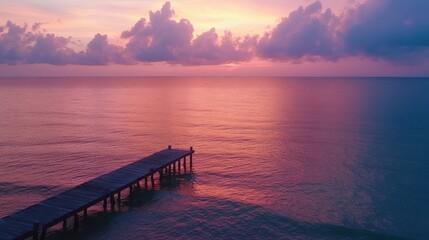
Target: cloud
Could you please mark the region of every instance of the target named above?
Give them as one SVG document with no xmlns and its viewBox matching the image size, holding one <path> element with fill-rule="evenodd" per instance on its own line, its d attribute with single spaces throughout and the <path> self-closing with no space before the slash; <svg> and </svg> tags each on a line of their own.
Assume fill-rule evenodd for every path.
<svg viewBox="0 0 429 240">
<path fill-rule="evenodd" d="M 37 32 L 38 26 L 32 28 L 37 31 L 28 30 L 28 25 L 20 26 L 8 21 L 5 26 L 2 26 L 2 30 L 0 36 L 0 63 L 7 64 L 18 64 L 45 63 L 57 65 L 70 63 L 70 59 L 74 59 L 75 55 L 73 50 L 67 46 L 70 42 L 70 38 L 59 37 L 52 34 L 45 34 L 41 32 Z"/>
<path fill-rule="evenodd" d="M 345 47 L 345 54 L 350 55 L 360 55 L 383 59 L 394 62 L 401 63 L 412 63 L 429 57 L 429 15 L 427 11 L 429 8 L 429 1 L 425 0 L 415 0 L 411 1 L 403 0 L 369 0 L 355 9 L 350 9 L 344 22 L 343 42 Z"/>
<path fill-rule="evenodd" d="M 173 17 L 174 13 L 169 2 L 166 2 L 160 11 L 150 12 L 150 21 L 148 22 L 144 19 L 140 19 L 131 30 L 124 31 L 121 36 L 129 41 L 126 47 L 126 51 L 133 56 L 136 60 L 144 62 L 156 62 L 167 61 L 165 62 L 177 61 L 180 57 L 182 51 L 188 48 L 192 39 L 193 27 L 191 23 L 186 19 L 182 19 L 178 22 L 171 19 Z"/>
<path fill-rule="evenodd" d="M 257 41 L 257 38 L 248 36 L 242 39 L 233 37 L 231 32 L 225 32 L 223 36 L 220 39 L 214 28 L 213 28 L 208 31 L 201 34 L 194 39 L 191 46 L 183 57 L 181 63 L 189 65 L 198 65 L 219 64 L 249 61 L 253 56 L 253 47 Z"/>
<path fill-rule="evenodd" d="M 109 43 L 108 44 L 107 35 L 96 34 L 93 39 L 89 42 L 85 51 L 77 53 L 71 46 L 73 43 L 71 37 L 67 38 L 39 31 L 40 24 L 36 23 L 30 28 L 26 25 L 20 26 L 8 21 L 5 26 L 0 26 L 0 64 L 24 64 L 43 63 L 55 65 L 77 64 L 78 65 L 104 65 L 112 63 L 121 64 L 131 64 L 137 62 L 123 53 L 123 48 Z"/>
<path fill-rule="evenodd" d="M 163 62 L 182 65 L 214 65 L 249 61 L 257 57 L 265 60 L 289 62 L 316 61 L 335 61 L 344 57 L 357 56 L 374 59 L 381 59 L 402 65 L 415 64 L 429 59 L 429 15 L 425 13 L 429 6 L 429 0 L 407 0 L 369 0 L 345 10 L 341 15 L 336 15 L 329 9 L 323 9 L 321 2 L 317 0 L 305 7 L 299 7 L 262 36 L 247 36 L 240 38 L 233 37 L 232 32 L 228 31 L 220 35 L 212 28 L 195 37 L 192 22 L 186 19 L 174 20 L 175 13 L 169 2 L 165 3 L 160 10 L 149 13 L 149 19 L 142 18 L 129 29 L 122 32 L 121 37 L 126 44 L 122 46 L 110 43 L 107 35 L 97 33 L 87 45 L 84 51 L 76 52 L 73 39 L 69 37 L 56 36 L 41 29 L 41 23 L 35 23 L 30 27 L 26 25 L 21 26 L 8 21 L 4 26 L 0 26 L 0 64 L 21 64 L 44 63 L 58 65 L 74 64 L 81 65 L 134 64 L 140 63 Z"/>
<path fill-rule="evenodd" d="M 337 50 L 339 43 L 336 34 L 336 29 L 338 25 L 338 17 L 335 16 L 330 9 L 322 11 L 322 4 L 317 1 L 305 7 L 301 7 L 289 14 L 289 16 L 282 19 L 280 23 L 270 32 L 266 33 L 260 40 L 257 46 L 257 53 L 259 57 L 279 61 L 297 60 L 306 59 L 321 58 L 330 60 L 334 60 L 338 58 L 339 54 Z"/>
<path fill-rule="evenodd" d="M 150 13 L 149 21 L 143 18 L 138 21 L 131 29 L 122 32 L 121 37 L 129 42 L 124 46 L 115 45 L 108 42 L 108 36 L 97 33 L 92 40 L 88 43 L 85 51 L 77 52 L 72 48 L 73 44 L 72 38 L 67 38 L 40 31 L 41 23 L 35 23 L 31 28 L 26 25 L 20 26 L 8 21 L 5 26 L 0 26 L 0 63 L 7 64 L 20 64 L 43 63 L 58 65 L 74 64 L 81 65 L 133 64 L 140 62 L 165 62 L 173 64 L 190 65 L 198 65 L 221 64 L 245 61 L 251 60 L 253 53 L 253 49 L 257 41 L 256 37 L 234 38 L 231 32 L 225 32 L 223 36 L 219 37 L 214 28 L 194 38 L 193 33 L 194 29 L 191 23 L 185 19 L 177 21 L 173 20 L 174 12 L 169 1 L 163 5 L 161 10 Z"/>
<path fill-rule="evenodd" d="M 150 12 L 150 20 L 141 19 L 129 30 L 122 32 L 121 38 L 130 39 L 125 50 L 137 60 L 143 62 L 166 62 L 175 64 L 192 65 L 221 64 L 233 62 L 246 61 L 252 57 L 251 47 L 249 47 L 250 37 L 246 37 L 243 41 L 238 38 L 234 39 L 229 31 L 220 40 L 214 28 L 193 39 L 193 33 L 194 29 L 191 23 L 187 19 L 182 19 L 177 22 L 171 19 L 175 15 L 169 2 L 166 2 L 160 11 Z"/>
<path fill-rule="evenodd" d="M 111 63 L 120 64 L 134 64 L 136 61 L 123 53 L 124 49 L 122 47 L 108 43 L 108 39 L 107 35 L 102 35 L 97 33 L 91 41 L 87 44 L 87 48 L 85 52 L 81 52 L 78 57 L 77 63 L 84 65 L 106 65 Z"/>
<path fill-rule="evenodd" d="M 25 44 L 26 45 L 31 41 L 25 34 L 27 25 L 22 27 L 15 24 L 8 20 L 5 26 L 0 27 L 1 31 L 0 40 L 0 63 L 8 63 L 12 64 L 21 62 L 25 54 L 26 50 Z"/>
<path fill-rule="evenodd" d="M 295 62 L 313 60 L 325 60 L 334 61 L 343 57 L 358 56 L 376 59 L 382 59 L 390 62 L 402 64 L 414 64 L 429 58 L 429 16 L 426 11 L 429 7 L 429 0 L 415 0 L 411 1 L 403 0 L 368 0 L 363 3 L 348 9 L 341 15 L 337 16 L 329 9 L 323 11 L 321 2 L 317 1 L 305 7 L 300 7 L 281 20 L 274 28 L 263 36 L 257 44 L 256 53 L 258 57 L 275 61 L 291 61 Z"/>
<path fill-rule="evenodd" d="M 70 40 L 70 38 L 58 37 L 53 34 L 48 34 L 44 35 L 34 35 L 34 45 L 28 47 L 29 51 L 23 60 L 27 63 L 45 63 L 57 65 L 63 65 L 68 63 L 75 55 L 74 51 L 67 46 Z"/>
</svg>

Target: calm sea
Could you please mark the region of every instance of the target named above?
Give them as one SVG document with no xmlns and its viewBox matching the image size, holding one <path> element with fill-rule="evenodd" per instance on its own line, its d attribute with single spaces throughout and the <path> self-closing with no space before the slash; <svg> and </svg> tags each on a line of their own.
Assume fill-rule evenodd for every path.
<svg viewBox="0 0 429 240">
<path fill-rule="evenodd" d="M 125 203 L 121 210 L 102 212 L 100 204 L 90 209 L 89 218 L 78 232 L 51 229 L 50 239 L 320 239 L 429 239 L 429 79 L 397 78 L 117 78 L 0 78 L 0 218 L 171 145 L 175 148 L 195 148 L 193 172 L 179 175 L 171 181 L 160 184 L 153 190 L 141 190 L 132 204 Z"/>
</svg>

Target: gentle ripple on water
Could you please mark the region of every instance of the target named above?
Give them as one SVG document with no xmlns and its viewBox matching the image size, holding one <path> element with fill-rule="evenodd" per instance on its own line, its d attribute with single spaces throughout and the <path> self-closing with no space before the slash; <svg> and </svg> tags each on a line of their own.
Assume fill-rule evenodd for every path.
<svg viewBox="0 0 429 240">
<path fill-rule="evenodd" d="M 6 215 L 170 145 L 185 149 L 191 145 L 197 150 L 193 173 L 183 174 L 151 191 L 141 190 L 132 205 L 127 204 L 118 212 L 102 212 L 99 205 L 90 210 L 90 217 L 79 232 L 52 230 L 50 238 L 65 239 L 217 238 L 232 239 L 255 238 L 292 239 L 421 239 L 429 239 L 429 182 L 427 157 L 429 152 L 429 79 L 262 78 L 2 78 L 0 84 L 0 216 Z"/>
</svg>

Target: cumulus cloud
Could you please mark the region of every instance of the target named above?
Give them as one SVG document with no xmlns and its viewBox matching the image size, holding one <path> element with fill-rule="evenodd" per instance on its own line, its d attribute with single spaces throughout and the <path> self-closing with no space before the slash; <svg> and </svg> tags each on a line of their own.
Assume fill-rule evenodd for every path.
<svg viewBox="0 0 429 240">
<path fill-rule="evenodd" d="M 191 23 L 185 19 L 177 21 L 173 20 L 174 13 L 170 3 L 166 2 L 160 11 L 150 12 L 149 20 L 142 18 L 130 29 L 122 32 L 121 37 L 128 42 L 124 47 L 109 43 L 107 35 L 98 34 L 88 43 L 85 51 L 75 52 L 71 46 L 73 39 L 57 36 L 39 31 L 41 23 L 36 23 L 30 28 L 26 25 L 20 26 L 8 21 L 5 26 L 0 26 L 0 63 L 13 64 L 44 63 L 61 65 L 66 64 L 93 65 L 122 64 L 135 64 L 139 62 L 167 62 L 172 64 L 193 65 L 220 64 L 251 60 L 253 53 L 253 49 L 257 41 L 256 37 L 234 38 L 231 32 L 225 32 L 223 36 L 219 37 L 214 28 L 194 38 L 193 34 L 194 29 Z"/>
<path fill-rule="evenodd" d="M 73 50 L 66 46 L 70 40 L 70 39 L 62 37 L 58 37 L 53 34 L 47 34 L 45 35 L 34 35 L 34 45 L 28 48 L 28 55 L 24 55 L 24 59 L 23 60 L 27 63 L 41 63 L 56 64 L 61 65 L 69 63 L 70 59 L 74 57 L 75 54 Z"/>
<path fill-rule="evenodd" d="M 429 15 L 427 11 L 429 7 L 429 0 L 415 0 L 411 1 L 403 0 L 368 0 L 363 3 L 349 9 L 339 16 L 334 15 L 330 9 L 323 10 L 321 2 L 317 1 L 305 7 L 301 7 L 289 14 L 289 16 L 282 19 L 280 23 L 262 37 L 257 44 L 256 53 L 260 58 L 266 58 L 276 61 L 289 61 L 316 60 L 321 59 L 334 61 L 341 57 L 358 56 L 380 59 L 401 64 L 413 64 L 429 57 Z"/>
<path fill-rule="evenodd" d="M 77 53 L 72 47 L 72 39 L 59 36 L 53 34 L 40 31 L 40 23 L 36 23 L 30 28 L 26 25 L 20 26 L 9 21 L 5 25 L 0 27 L 0 64 L 24 64 L 43 63 L 55 65 L 77 64 L 82 65 L 105 65 L 110 63 L 125 64 L 129 64 L 135 62 L 123 54 L 123 48 L 108 43 L 107 35 L 98 34 L 88 43 L 86 51 Z"/>
<path fill-rule="evenodd" d="M 208 31 L 201 34 L 193 40 L 191 48 L 188 49 L 188 53 L 183 55 L 183 63 L 186 64 L 196 65 L 213 64 L 218 64 L 248 61 L 253 57 L 253 47 L 257 41 L 256 35 L 255 37 L 246 36 L 244 39 L 238 38 L 234 38 L 231 32 L 226 31 L 220 39 L 214 28 L 213 28 Z"/>
<path fill-rule="evenodd" d="M 59 64 L 99 65 L 116 64 L 136 64 L 140 62 L 166 62 L 171 64 L 192 65 L 203 65 L 233 63 L 248 61 L 256 57 L 267 60 L 296 62 L 307 61 L 335 61 L 343 57 L 358 56 L 385 60 L 402 64 L 414 64 L 429 58 L 429 16 L 426 12 L 429 7 L 429 1 L 425 0 L 368 0 L 351 8 L 336 16 L 330 9 L 323 9 L 321 2 L 317 0 L 305 7 L 300 7 L 285 17 L 270 30 L 261 36 L 247 36 L 237 39 L 229 30 L 220 35 L 213 28 L 195 37 L 192 23 L 188 19 L 173 20 L 175 14 L 169 2 L 165 3 L 159 11 L 150 12 L 149 19 L 142 18 L 129 29 L 122 32 L 121 37 L 126 44 L 122 46 L 109 43 L 108 36 L 98 33 L 87 45 L 84 51 L 78 52 L 74 49 L 72 38 L 59 36 L 40 30 L 42 23 L 36 23 L 30 27 L 26 25 L 21 26 L 8 21 L 4 26 L 0 26 L 0 64 L 27 64 L 36 63 Z"/>
<path fill-rule="evenodd" d="M 214 28 L 193 39 L 193 33 L 194 29 L 191 23 L 185 19 L 178 21 L 172 20 L 174 13 L 169 2 L 166 2 L 160 11 L 150 12 L 150 18 L 148 22 L 145 18 L 141 19 L 129 30 L 122 32 L 122 38 L 129 40 L 125 51 L 139 61 L 146 62 L 159 62 L 163 61 L 176 64 L 192 65 L 213 64 L 220 64 L 233 62 L 246 61 L 252 57 L 251 46 L 251 38 L 247 37 L 242 40 L 238 38 L 233 38 L 231 32 L 226 32 L 224 36 L 220 39 Z"/>
<path fill-rule="evenodd" d="M 23 34 L 25 33 L 25 26 L 21 27 L 12 23 L 12 22 L 8 21 L 5 26 L 0 27 L 1 32 L 0 39 L 0 63 L 15 63 L 22 59 L 22 56 L 25 49 L 19 44 L 21 41 L 25 41 Z"/>
<path fill-rule="evenodd" d="M 119 46 L 108 43 L 108 39 L 107 35 L 102 35 L 98 33 L 94 37 L 87 45 L 86 51 L 79 54 L 77 62 L 80 64 L 89 65 L 106 65 L 110 63 L 123 64 L 132 64 L 136 62 L 135 60 L 129 57 L 123 53 L 123 48 Z"/>
<path fill-rule="evenodd" d="M 145 62 L 158 62 L 165 61 L 169 62 L 178 60 L 184 49 L 188 48 L 192 39 L 193 27 L 191 23 L 186 19 L 182 19 L 178 22 L 171 19 L 173 17 L 174 13 L 169 2 L 167 2 L 160 11 L 150 12 L 150 21 L 148 22 L 144 19 L 140 19 L 131 30 L 124 31 L 121 36 L 129 41 L 126 47 L 126 51 L 140 61 Z"/>
<path fill-rule="evenodd" d="M 339 55 L 338 49 L 339 43 L 337 36 L 338 17 L 335 16 L 330 9 L 323 11 L 321 2 L 317 1 L 305 7 L 300 7 L 291 13 L 280 22 L 272 31 L 265 34 L 260 40 L 257 46 L 257 53 L 259 57 L 275 60 L 293 60 L 321 58 L 332 60 L 337 59 Z"/>
<path fill-rule="evenodd" d="M 0 63 L 7 64 L 18 64 L 23 63 L 27 64 L 36 63 L 45 63 L 59 65 L 68 63 L 74 58 L 75 54 L 73 50 L 67 46 L 70 42 L 70 38 L 59 37 L 52 34 L 45 34 L 37 30 L 41 24 L 34 24 L 31 30 L 27 25 L 21 26 L 8 21 L 5 26 L 0 27 L 2 30 L 0 36 Z"/>
<path fill-rule="evenodd" d="M 403 0 L 369 0 L 356 8 L 349 10 L 344 21 L 344 33 L 343 41 L 345 48 L 345 54 L 350 55 L 361 55 L 384 59 L 390 61 L 402 63 L 412 63 L 429 57 L 429 15 L 427 11 L 429 8 L 429 1 L 425 0 L 415 0 L 411 1 Z"/>
</svg>

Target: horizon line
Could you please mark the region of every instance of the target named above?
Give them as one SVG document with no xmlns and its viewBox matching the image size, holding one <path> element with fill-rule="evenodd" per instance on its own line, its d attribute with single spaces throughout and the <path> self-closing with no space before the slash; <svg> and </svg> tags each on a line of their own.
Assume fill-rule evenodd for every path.
<svg viewBox="0 0 429 240">
<path fill-rule="evenodd" d="M 255 76 L 245 75 L 241 76 L 221 75 L 218 76 L 214 75 L 33 75 L 35 76 L 27 75 L 7 75 L 1 76 L 0 74 L 0 78 L 96 78 L 100 77 L 107 78 L 117 78 L 121 77 L 126 78 L 180 78 L 184 77 L 191 78 L 198 78 L 202 77 L 207 78 L 259 78 L 263 77 L 270 78 L 328 78 L 429 78 L 429 76 L 400 76 L 378 75 L 361 76 L 335 75 L 310 75 L 306 76 L 302 75 L 284 75 L 280 76 L 266 75 L 259 75 Z"/>
</svg>

